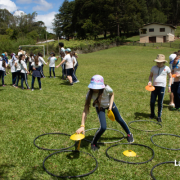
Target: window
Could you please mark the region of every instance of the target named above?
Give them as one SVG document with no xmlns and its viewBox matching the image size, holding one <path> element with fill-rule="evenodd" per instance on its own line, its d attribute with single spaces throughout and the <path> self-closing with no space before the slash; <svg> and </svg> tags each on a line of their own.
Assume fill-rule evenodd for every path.
<svg viewBox="0 0 180 180">
<path fill-rule="evenodd" d="M 165 28 L 160 28 L 160 32 L 165 32 Z"/>
<path fill-rule="evenodd" d="M 141 34 L 147 34 L 147 29 L 141 29 Z"/>
<path fill-rule="evenodd" d="M 154 32 L 154 28 L 150 28 L 149 31 L 150 32 Z"/>
</svg>

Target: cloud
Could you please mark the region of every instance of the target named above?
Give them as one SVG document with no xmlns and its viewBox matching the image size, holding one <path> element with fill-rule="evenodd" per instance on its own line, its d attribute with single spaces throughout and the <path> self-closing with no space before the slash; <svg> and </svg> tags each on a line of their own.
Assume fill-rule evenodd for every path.
<svg viewBox="0 0 180 180">
<path fill-rule="evenodd" d="M 46 11 L 53 8 L 52 4 L 47 2 L 46 0 L 35 0 L 34 3 L 38 4 L 40 5 L 38 5 L 34 7 L 33 6 L 33 11 Z"/>
<path fill-rule="evenodd" d="M 13 15 L 14 16 L 20 16 L 25 15 L 27 14 L 23 11 L 18 10 L 14 12 Z"/>
<path fill-rule="evenodd" d="M 6 9 L 10 12 L 16 11 L 17 9 L 17 7 L 15 3 L 10 0 L 0 0 L 0 9 Z"/>
<path fill-rule="evenodd" d="M 36 20 L 37 21 L 43 21 L 44 22 L 46 27 L 47 27 L 47 31 L 51 33 L 53 32 L 52 28 L 53 28 L 52 24 L 54 17 L 55 19 L 55 14 L 57 14 L 57 12 L 51 12 L 51 13 L 43 15 L 37 15 Z"/>
<path fill-rule="evenodd" d="M 33 2 L 32 0 L 17 0 L 16 3 L 23 4 L 29 4 Z"/>
</svg>

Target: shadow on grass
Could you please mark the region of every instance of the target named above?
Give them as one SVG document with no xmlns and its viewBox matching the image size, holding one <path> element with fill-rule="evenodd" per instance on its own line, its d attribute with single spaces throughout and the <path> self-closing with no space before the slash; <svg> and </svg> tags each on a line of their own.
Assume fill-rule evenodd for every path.
<svg viewBox="0 0 180 180">
<path fill-rule="evenodd" d="M 60 83 L 60 85 L 63 85 L 70 86 L 70 83 L 68 82 L 62 82 L 64 83 Z"/>
<path fill-rule="evenodd" d="M 1 164 L 0 167 L 0 179 L 5 179 L 3 178 L 8 179 L 7 175 L 10 168 L 15 167 L 14 165 Z"/>
<path fill-rule="evenodd" d="M 148 120 L 150 116 L 150 113 L 145 113 L 135 112 L 134 115 L 135 115 L 135 119 L 141 120 L 140 119 L 144 120 L 145 117 L 147 120 Z"/>
<path fill-rule="evenodd" d="M 41 163 L 40 165 L 39 163 L 39 165 L 26 169 L 26 172 L 25 170 L 23 174 L 20 179 L 21 180 L 37 180 L 37 177 L 34 176 L 35 173 L 44 174 L 45 171 L 44 170 Z"/>
</svg>

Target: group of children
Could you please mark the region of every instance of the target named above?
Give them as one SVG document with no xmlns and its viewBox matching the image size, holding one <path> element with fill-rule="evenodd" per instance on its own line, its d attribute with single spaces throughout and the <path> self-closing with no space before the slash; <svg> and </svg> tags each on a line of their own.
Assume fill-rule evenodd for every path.
<svg viewBox="0 0 180 180">
<path fill-rule="evenodd" d="M 35 78 L 37 77 L 39 85 L 39 89 L 41 90 L 41 78 L 45 78 L 43 71 L 43 66 L 48 64 L 49 62 L 49 74 L 51 79 L 51 73 L 53 70 L 53 75 L 55 79 L 55 67 L 57 68 L 61 65 L 63 64 L 63 68 L 62 66 L 63 71 L 62 78 L 64 79 L 68 79 L 70 83 L 70 85 L 74 85 L 72 84 L 75 83 L 79 82 L 75 74 L 78 64 L 77 60 L 78 56 L 75 52 L 71 53 L 71 49 L 67 48 L 68 49 L 61 48 L 61 53 L 60 55 L 61 59 L 61 63 L 57 66 L 55 66 L 55 62 L 57 61 L 59 57 L 55 57 L 55 53 L 54 52 L 50 53 L 50 57 L 48 59 L 47 63 L 44 61 L 43 56 L 40 52 L 36 56 L 32 53 L 28 56 L 25 51 L 24 52 L 20 46 L 19 48 L 18 56 L 14 53 L 11 54 L 11 58 L 9 61 L 8 58 L 7 53 L 2 53 L 0 59 L 0 77 L 2 80 L 2 86 L 6 86 L 4 84 L 4 77 L 7 73 L 6 72 L 7 69 L 11 69 L 12 77 L 12 85 L 17 88 L 18 88 L 18 83 L 20 78 L 21 80 L 21 88 L 24 89 L 23 85 L 24 81 L 28 89 L 30 89 L 27 79 L 27 76 L 30 72 L 32 76 L 31 88 L 33 92 L 34 90 L 34 86 Z M 27 68 L 28 63 L 29 65 L 29 71 Z M 64 45 L 63 43 L 60 43 L 61 46 Z"/>
<path fill-rule="evenodd" d="M 170 105 L 171 110 L 176 110 L 180 111 L 180 65 L 179 61 L 180 55 L 180 50 L 177 52 L 175 52 L 169 56 L 170 63 L 169 67 L 164 65 L 167 63 L 163 54 L 159 54 L 155 60 L 154 60 L 157 64 L 157 65 L 152 67 L 150 73 L 148 85 L 151 86 L 152 84 L 155 88 L 155 90 L 151 92 L 150 104 L 151 112 L 150 117 L 151 119 L 155 118 L 155 111 L 154 113 L 156 99 L 158 95 L 158 113 L 157 120 L 158 122 L 162 122 L 161 115 L 162 114 L 163 102 L 166 86 L 167 76 L 167 74 L 169 78 L 168 87 L 168 92 L 170 92 L 170 102 L 169 107 Z M 152 81 L 152 77 L 153 79 L 153 84 Z"/>
</svg>

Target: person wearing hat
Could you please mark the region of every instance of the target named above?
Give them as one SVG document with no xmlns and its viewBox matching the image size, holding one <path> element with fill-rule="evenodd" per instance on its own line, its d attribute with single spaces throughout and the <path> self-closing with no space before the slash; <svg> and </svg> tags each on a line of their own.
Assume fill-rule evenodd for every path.
<svg viewBox="0 0 180 180">
<path fill-rule="evenodd" d="M 55 58 L 55 54 L 56 53 L 52 52 L 49 54 L 51 55 L 48 59 L 49 65 L 49 69 L 50 79 L 51 77 L 51 68 L 53 70 L 53 74 L 55 79 L 55 63 L 57 60 L 56 56 Z"/>
<path fill-rule="evenodd" d="M 173 107 L 175 107 L 174 100 L 174 96 L 173 92 L 174 88 L 174 78 L 172 78 L 171 91 L 170 96 L 170 100 L 169 107 L 175 108 Z M 169 66 L 171 70 L 172 73 L 172 65 L 174 61 L 174 60 L 177 56 L 177 52 L 175 52 L 169 56 L 169 61 L 170 59 Z"/>
<path fill-rule="evenodd" d="M 71 54 L 71 50 L 72 49 L 69 48 L 65 49 L 66 55 L 59 65 L 55 67 L 57 68 L 65 62 L 65 67 L 67 75 L 67 77 L 70 83 L 70 85 L 73 85 L 72 77 L 73 73 L 73 69 L 75 61 L 73 59 L 72 52 Z"/>
<path fill-rule="evenodd" d="M 175 108 L 172 108 L 172 110 L 176 110 L 180 111 L 180 59 L 179 61 L 180 57 L 180 53 L 177 53 L 177 55 L 173 62 L 172 67 L 172 74 L 176 74 L 176 77 L 174 79 L 174 84 L 173 91 L 172 91 L 174 95 L 174 98 Z"/>
<path fill-rule="evenodd" d="M 25 54 L 26 52 L 22 50 L 22 47 L 20 45 L 19 47 L 18 50 L 19 48 L 18 56 L 20 56 L 22 54 L 26 55 Z"/>
<path fill-rule="evenodd" d="M 150 117 L 152 120 L 155 116 L 154 110 L 155 108 L 155 104 L 157 96 L 158 96 L 158 114 L 157 121 L 159 122 L 163 121 L 161 119 L 163 105 L 163 101 L 165 92 L 167 78 L 167 74 L 169 77 L 168 92 L 171 92 L 171 84 L 172 80 L 171 71 L 169 67 L 167 66 L 165 66 L 165 64 L 167 61 L 165 59 L 165 55 L 161 54 L 158 54 L 156 59 L 153 61 L 157 63 L 157 65 L 152 67 L 151 70 L 149 78 L 149 82 L 148 85 L 151 86 L 152 84 L 152 77 L 153 79 L 153 85 L 155 88 L 155 90 L 151 92 L 151 96 L 150 103 L 151 113 Z"/>
<path fill-rule="evenodd" d="M 94 75 L 91 79 L 89 86 L 88 85 L 89 90 L 86 96 L 86 100 L 83 113 L 82 115 L 82 119 L 81 126 L 76 132 L 78 134 L 82 132 L 85 133 L 85 122 L 87 115 L 89 112 L 90 105 L 91 101 L 92 98 L 93 100 L 93 106 L 96 108 L 97 114 L 99 118 L 100 126 L 95 135 L 91 143 L 91 149 L 95 151 L 98 150 L 97 142 L 104 132 L 105 132 L 106 128 L 106 123 L 105 110 L 112 110 L 113 113 L 117 122 L 121 125 L 127 134 L 127 140 L 129 143 L 133 143 L 134 141 L 133 136 L 130 131 L 127 125 L 121 116 L 114 102 L 114 94 L 112 88 L 109 86 L 104 84 L 104 78 L 100 75 Z"/>
</svg>

